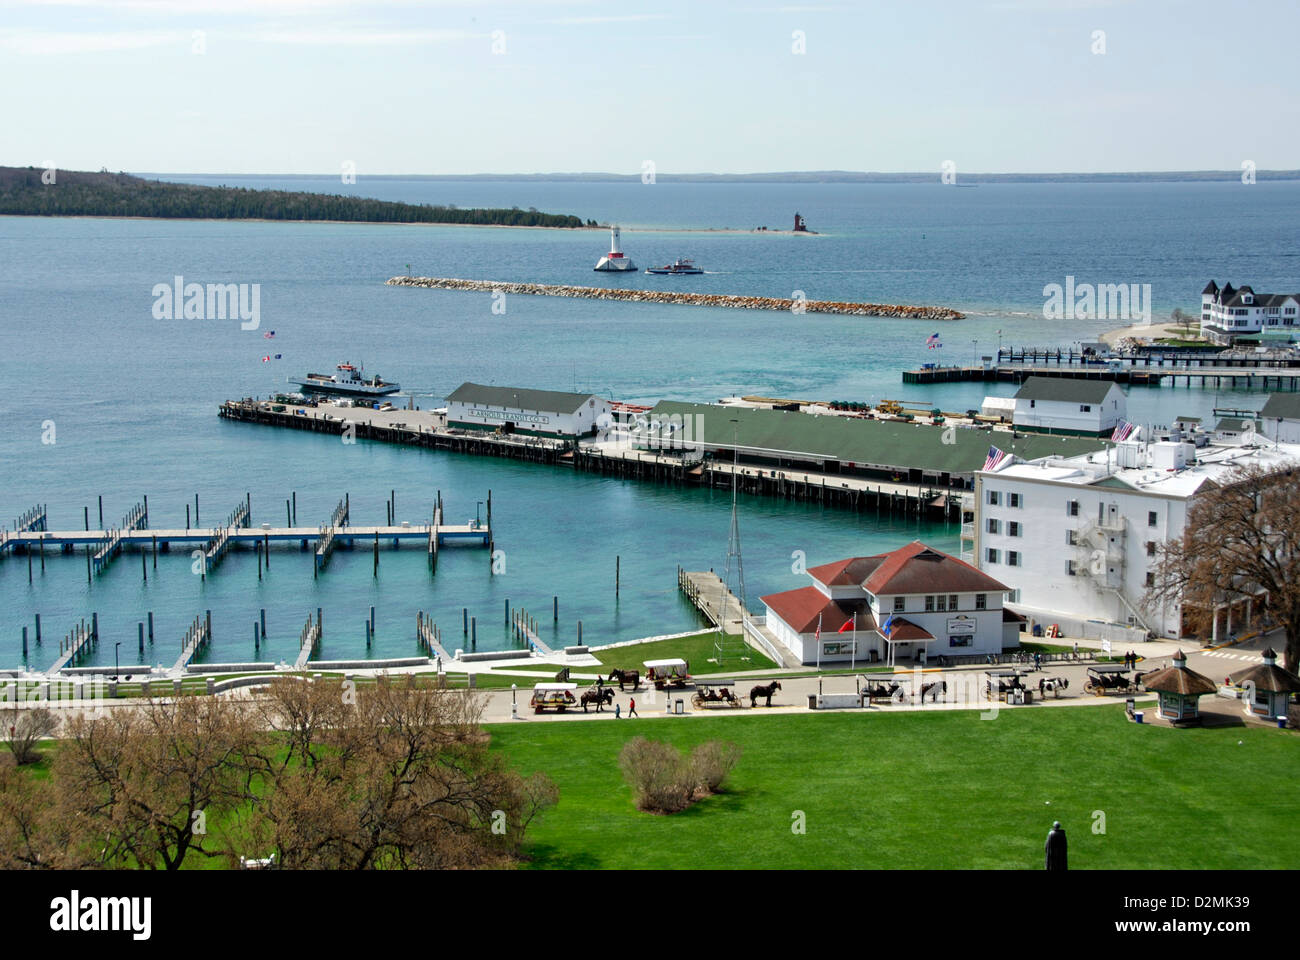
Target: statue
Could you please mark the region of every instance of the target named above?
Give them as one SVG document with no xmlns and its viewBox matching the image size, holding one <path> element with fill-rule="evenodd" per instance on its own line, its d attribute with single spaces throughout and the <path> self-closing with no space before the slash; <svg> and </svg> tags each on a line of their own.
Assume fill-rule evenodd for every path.
<svg viewBox="0 0 1300 960">
<path fill-rule="evenodd" d="M 1067 871 L 1067 840 L 1065 832 L 1059 821 L 1055 821 L 1052 828 L 1047 837 L 1045 845 L 1045 869 L 1049 871 Z"/>
</svg>

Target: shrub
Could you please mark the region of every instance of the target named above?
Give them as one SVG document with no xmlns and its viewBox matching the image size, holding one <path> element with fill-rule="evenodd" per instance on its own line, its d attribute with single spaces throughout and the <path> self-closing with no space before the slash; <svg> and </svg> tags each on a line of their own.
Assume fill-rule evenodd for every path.
<svg viewBox="0 0 1300 960">
<path fill-rule="evenodd" d="M 706 795 L 720 792 L 720 788 L 740 757 L 741 748 L 733 742 L 709 741 L 695 747 L 690 758 L 691 772 L 696 790 L 701 794 Z"/>
<path fill-rule="evenodd" d="M 677 749 L 669 744 L 638 737 L 626 743 L 620 754 L 619 762 L 625 778 L 632 790 L 637 808 L 647 812 L 672 813 L 685 809 L 693 800 L 694 784 L 688 764 Z"/>
<path fill-rule="evenodd" d="M 686 809 L 693 801 L 717 792 L 740 756 L 740 748 L 733 743 L 710 741 L 697 746 L 688 758 L 670 744 L 638 737 L 626 743 L 620 755 L 619 762 L 625 779 L 633 791 L 635 806 L 644 812 L 673 813 Z"/>
</svg>

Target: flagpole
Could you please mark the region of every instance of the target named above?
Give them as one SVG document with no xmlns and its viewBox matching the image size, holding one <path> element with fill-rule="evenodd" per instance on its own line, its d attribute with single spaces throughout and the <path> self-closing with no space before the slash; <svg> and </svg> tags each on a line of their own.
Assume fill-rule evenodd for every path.
<svg viewBox="0 0 1300 960">
<path fill-rule="evenodd" d="M 820 670 L 820 653 L 821 647 L 820 634 L 822 623 L 822 614 L 819 613 L 818 625 L 815 635 L 815 640 L 817 648 L 816 659 L 816 668 L 819 673 Z"/>
<path fill-rule="evenodd" d="M 853 624 L 852 631 L 851 668 L 851 673 L 855 673 L 856 669 L 856 611 L 851 619 Z"/>
</svg>

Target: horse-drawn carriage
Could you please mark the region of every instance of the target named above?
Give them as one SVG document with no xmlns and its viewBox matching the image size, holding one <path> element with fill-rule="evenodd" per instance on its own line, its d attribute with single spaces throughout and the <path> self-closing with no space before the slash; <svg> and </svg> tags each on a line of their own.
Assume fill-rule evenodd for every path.
<svg viewBox="0 0 1300 960">
<path fill-rule="evenodd" d="M 1024 674 L 1018 670 L 1012 669 L 1008 670 L 991 671 L 987 674 L 986 689 L 986 699 L 991 700 L 1003 700 L 1007 702 L 1026 702 L 1033 694 L 1028 691 L 1024 682 Z"/>
<path fill-rule="evenodd" d="M 577 683 L 544 682 L 535 684 L 533 693 L 530 703 L 535 713 L 540 714 L 547 709 L 553 709 L 557 712 L 564 712 L 568 707 L 573 706 L 578 702 L 575 694 Z"/>
<path fill-rule="evenodd" d="M 1098 664 L 1087 668 L 1088 678 L 1085 683 L 1085 691 L 1100 696 L 1113 692 L 1126 693 L 1136 688 L 1136 684 L 1129 680 L 1127 667 L 1119 664 Z"/>
<path fill-rule="evenodd" d="M 665 659 L 642 662 L 646 669 L 646 680 L 653 683 L 655 690 L 662 690 L 674 687 L 683 688 L 688 685 L 691 678 L 688 671 L 688 662 L 684 659 Z"/>
<path fill-rule="evenodd" d="M 744 708 L 743 699 L 735 694 L 732 688 L 736 685 L 734 680 L 714 680 L 712 681 L 697 681 L 697 689 L 692 699 L 692 705 L 696 708 L 726 707 L 731 708 Z"/>
</svg>

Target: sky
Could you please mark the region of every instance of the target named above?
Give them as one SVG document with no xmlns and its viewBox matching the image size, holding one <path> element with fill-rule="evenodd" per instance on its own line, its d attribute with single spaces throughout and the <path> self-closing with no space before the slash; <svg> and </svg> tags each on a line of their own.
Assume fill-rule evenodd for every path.
<svg viewBox="0 0 1300 960">
<path fill-rule="evenodd" d="M 1260 170 L 1300 168 L 1300 72 L 1294 68 L 1300 6 L 1295 0 L 927 0 L 853 3 L 601 2 L 417 0 L 0 0 L 0 164 L 179 173 L 337 173 L 349 163 L 359 175 L 599 172 L 640 174 L 648 160 L 658 173 L 732 173 L 807 170 L 999 172 L 1070 172 L 1239 169 L 1248 160 Z"/>
</svg>

